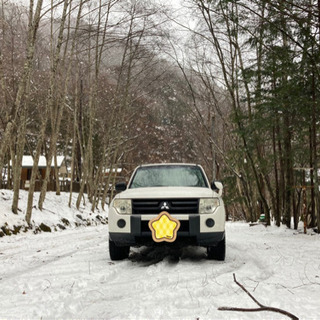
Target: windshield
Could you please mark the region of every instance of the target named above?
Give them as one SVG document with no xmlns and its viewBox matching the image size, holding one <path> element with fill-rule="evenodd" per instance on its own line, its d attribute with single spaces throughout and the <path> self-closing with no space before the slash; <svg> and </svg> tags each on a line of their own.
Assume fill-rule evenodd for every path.
<svg viewBox="0 0 320 320">
<path fill-rule="evenodd" d="M 196 166 L 187 166 L 171 165 L 165 166 L 152 166 L 142 167 L 138 168 L 129 187 L 130 188 L 157 187 L 181 186 L 186 187 L 208 187 L 206 180 L 202 171 L 200 167 Z"/>
</svg>

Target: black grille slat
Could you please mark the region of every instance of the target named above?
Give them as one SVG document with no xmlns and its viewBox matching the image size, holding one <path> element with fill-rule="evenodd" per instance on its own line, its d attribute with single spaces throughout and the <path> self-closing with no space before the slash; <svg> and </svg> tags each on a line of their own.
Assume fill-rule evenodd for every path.
<svg viewBox="0 0 320 320">
<path fill-rule="evenodd" d="M 198 201 L 196 200 L 192 201 L 170 201 L 174 206 L 185 205 L 187 205 L 192 206 L 196 204 L 197 206 Z"/>
<path fill-rule="evenodd" d="M 171 214 L 194 214 L 198 213 L 198 209 L 199 201 L 198 199 L 159 199 L 136 199 L 132 200 L 132 204 L 133 214 L 158 214 L 163 211 L 167 211 Z"/>
<path fill-rule="evenodd" d="M 159 205 L 158 201 L 138 201 L 134 200 L 136 206 L 153 206 L 151 207 L 157 206 Z"/>
</svg>

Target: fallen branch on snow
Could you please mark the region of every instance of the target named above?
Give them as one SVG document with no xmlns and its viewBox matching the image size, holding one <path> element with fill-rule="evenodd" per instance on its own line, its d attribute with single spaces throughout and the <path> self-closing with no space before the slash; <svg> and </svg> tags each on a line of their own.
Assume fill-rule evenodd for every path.
<svg viewBox="0 0 320 320">
<path fill-rule="evenodd" d="M 299 320 L 299 318 L 292 314 L 284 310 L 277 308 L 265 306 L 263 305 L 258 301 L 248 292 L 246 288 L 237 281 L 236 278 L 235 274 L 233 274 L 234 281 L 243 291 L 247 293 L 252 300 L 260 307 L 258 308 L 244 308 L 224 307 L 219 307 L 218 310 L 223 311 L 230 311 L 249 312 L 254 312 L 269 311 L 279 313 L 289 317 L 290 318 L 294 320 Z"/>
</svg>

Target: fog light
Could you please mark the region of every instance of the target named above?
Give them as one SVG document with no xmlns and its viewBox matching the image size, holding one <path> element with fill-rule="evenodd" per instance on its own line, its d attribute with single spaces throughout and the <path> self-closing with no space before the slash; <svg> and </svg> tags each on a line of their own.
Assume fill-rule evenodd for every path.
<svg viewBox="0 0 320 320">
<path fill-rule="evenodd" d="M 124 228 L 126 225 L 126 221 L 123 219 L 119 219 L 121 220 L 118 220 L 117 224 L 119 228 Z"/>
<path fill-rule="evenodd" d="M 212 228 L 215 224 L 214 220 L 210 218 L 206 220 L 206 223 L 207 227 Z"/>
</svg>

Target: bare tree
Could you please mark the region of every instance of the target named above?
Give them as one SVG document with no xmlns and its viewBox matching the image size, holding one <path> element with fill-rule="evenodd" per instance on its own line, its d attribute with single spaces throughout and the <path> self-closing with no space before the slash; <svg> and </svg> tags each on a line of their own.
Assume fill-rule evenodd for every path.
<svg viewBox="0 0 320 320">
<path fill-rule="evenodd" d="M 40 22 L 42 5 L 43 1 L 42 0 L 38 0 L 35 9 L 34 6 L 34 1 L 30 0 L 29 6 L 28 29 L 28 33 L 26 59 L 21 79 L 19 83 L 15 101 L 15 113 L 12 121 L 12 125 L 8 125 L 5 133 L 5 137 L 11 138 L 12 131 L 14 127 L 18 130 L 15 158 L 12 159 L 13 167 L 13 182 L 14 194 L 12 206 L 12 211 L 17 214 L 20 183 L 20 176 L 25 139 L 26 127 L 26 109 L 28 101 L 28 97 L 30 76 L 33 68 L 33 64 L 35 48 L 35 44 L 37 39 L 37 34 Z M 5 141 L 1 143 L 7 142 Z"/>
</svg>

